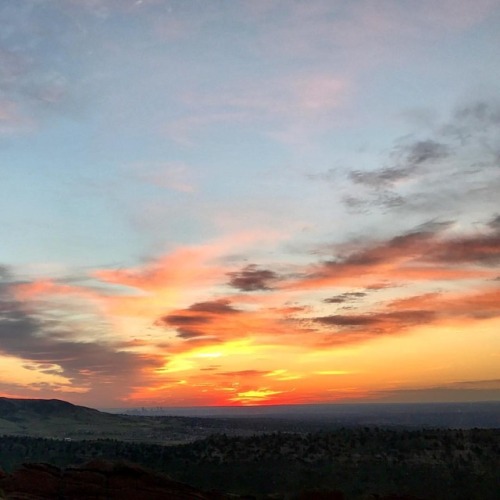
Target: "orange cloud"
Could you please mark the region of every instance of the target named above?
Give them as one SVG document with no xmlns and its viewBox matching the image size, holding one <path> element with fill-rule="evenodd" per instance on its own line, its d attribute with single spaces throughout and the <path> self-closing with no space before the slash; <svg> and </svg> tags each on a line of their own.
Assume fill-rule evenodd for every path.
<svg viewBox="0 0 500 500">
<path fill-rule="evenodd" d="M 432 311 L 436 318 L 458 318 L 476 320 L 487 319 L 500 316 L 500 288 L 496 287 L 491 289 L 487 288 L 480 291 L 473 292 L 437 293 L 421 295 L 403 299 L 396 300 L 388 304 L 388 309 L 397 310 L 413 311 L 423 308 Z"/>
<path fill-rule="evenodd" d="M 26 301 L 56 295 L 78 295 L 88 297 L 96 297 L 97 295 L 87 288 L 64 284 L 59 283 L 53 280 L 47 279 L 42 279 L 10 286 L 18 299 Z"/>
<path fill-rule="evenodd" d="M 340 286 L 366 287 L 370 283 L 381 281 L 407 282 L 424 281 L 432 282 L 443 281 L 453 281 L 469 279 L 493 279 L 498 274 L 493 265 L 500 262 L 500 234 L 495 226 L 481 235 L 454 237 L 447 237 L 445 233 L 447 225 L 436 224 L 408 233 L 384 242 L 361 246 L 354 245 L 350 247 L 340 248 L 340 255 L 333 259 L 310 267 L 304 271 L 303 276 L 289 281 L 283 287 L 299 290 Z"/>
<path fill-rule="evenodd" d="M 42 341 L 38 338 L 28 339 L 36 345 L 48 345 L 56 357 L 44 361 L 55 363 L 63 351 L 72 353 L 71 361 L 63 359 L 73 376 L 92 385 L 77 385 L 91 394 L 104 394 L 115 374 L 124 377 L 117 364 L 126 362 L 131 371 L 120 395 L 129 404 L 155 404 L 163 400 L 180 405 L 205 404 L 278 404 L 313 401 L 344 400 L 369 395 L 376 385 L 373 372 L 358 369 L 381 339 L 412 338 L 415 332 L 428 331 L 444 332 L 460 324 L 483 325 L 486 336 L 499 315 L 500 293 L 496 281 L 483 279 L 496 277 L 494 266 L 497 251 L 496 228 L 494 223 L 484 234 L 450 239 L 442 225 L 432 225 L 383 242 L 337 247 L 338 256 L 320 264 L 305 266 L 280 264 L 279 270 L 263 265 L 248 265 L 237 271 L 225 257 L 239 247 L 252 246 L 256 235 L 245 234 L 198 247 L 179 248 L 147 264 L 131 269 L 95 270 L 91 287 L 49 280 L 10 285 L 17 299 L 30 308 L 39 309 L 52 302 L 61 310 L 69 299 L 68 320 L 81 314 L 86 303 L 93 304 L 107 326 L 94 343 L 82 345 L 50 337 Z M 73 354 L 82 352 L 94 359 L 85 367 Z M 392 289 L 379 285 L 397 279 L 401 287 Z M 438 276 L 445 283 L 437 293 L 435 283 Z M 391 376 L 378 374 L 380 384 Z M 455 248 L 462 241 L 466 252 Z"/>
</svg>

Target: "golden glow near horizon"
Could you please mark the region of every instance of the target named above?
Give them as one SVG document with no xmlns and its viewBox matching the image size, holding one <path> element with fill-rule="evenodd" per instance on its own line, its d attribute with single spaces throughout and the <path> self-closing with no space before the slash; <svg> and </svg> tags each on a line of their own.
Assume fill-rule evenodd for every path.
<svg viewBox="0 0 500 500">
<path fill-rule="evenodd" d="M 461 278 L 442 281 L 443 291 L 425 293 L 421 283 L 412 296 L 410 287 L 383 288 L 384 301 L 355 305 L 379 290 L 359 286 L 359 264 L 353 272 L 353 284 L 346 289 L 350 264 L 339 264 L 335 273 L 331 273 L 330 263 L 316 269 L 315 293 L 327 298 L 317 304 L 299 305 L 301 294 L 307 299 L 311 293 L 302 291 L 303 283 L 310 281 L 312 273 L 307 267 L 302 272 L 295 265 L 295 275 L 282 281 L 253 267 L 236 275 L 224 267 L 211 268 L 209 282 L 195 283 L 196 266 L 210 267 L 210 261 L 176 260 L 175 281 L 170 281 L 170 271 L 157 264 L 148 264 L 145 270 L 93 273 L 118 285 L 131 287 L 126 293 L 112 294 L 81 286 L 36 281 L 12 286 L 12 297 L 21 304 L 26 314 L 32 310 L 47 315 L 47 304 L 56 304 L 61 318 L 68 314 L 74 327 L 74 304 L 81 300 L 83 310 L 92 310 L 103 317 L 101 323 L 109 325 L 99 340 L 108 355 L 123 356 L 125 363 L 136 363 L 131 372 L 116 376 L 119 367 L 89 370 L 79 367 L 75 358 L 72 375 L 55 362 L 29 363 L 17 357 L 5 358 L 1 374 L 4 384 L 16 388 L 31 386 L 31 394 L 53 391 L 75 395 L 88 393 L 94 380 L 100 380 L 102 390 L 121 379 L 128 381 L 121 396 L 121 404 L 224 405 L 246 405 L 363 400 L 406 397 L 406 393 L 442 390 L 458 394 L 463 390 L 494 391 L 498 373 L 500 346 L 500 319 L 497 315 L 500 292 L 494 280 L 496 269 L 482 268 L 474 290 L 468 282 L 465 291 L 460 288 Z M 401 260 L 391 247 L 388 256 L 382 255 L 382 245 L 373 246 L 386 264 L 365 264 L 379 282 L 385 271 L 399 268 Z M 275 280 L 272 290 L 268 285 L 244 293 L 248 284 L 220 287 L 228 275 L 247 280 L 261 280 L 263 276 Z M 56 330 L 39 335 L 40 344 L 59 336 L 63 343 L 68 333 Z M 94 348 L 90 338 L 81 342 L 81 348 Z M 435 281 L 429 276 L 423 283 L 434 288 Z M 406 260 L 397 274 L 401 277 L 406 271 Z M 414 263 L 427 257 L 413 254 Z M 184 300 L 186 286 L 193 298 Z M 431 267 L 425 263 L 426 275 L 432 276 Z M 72 303 L 69 312 L 64 310 L 64 303 Z M 339 288 L 334 284 L 337 274 L 341 283 Z M 489 273 L 490 281 L 483 280 L 484 273 Z M 369 248 L 363 250 L 367 255 L 374 252 Z M 210 258 L 221 259 L 217 253 Z M 190 269 L 183 273 L 182 265 Z"/>
<path fill-rule="evenodd" d="M 59 398 L 92 406 L 265 405 L 357 401 L 451 401 L 500 400 L 500 219 L 498 51 L 500 3 L 491 0 L 461 1 L 409 0 L 405 2 L 333 2 L 329 0 L 224 2 L 103 0 L 58 2 L 0 2 L 0 16 L 9 29 L 0 39 L 0 142 L 0 212 L 2 232 L 0 263 L 0 395 Z"/>
</svg>

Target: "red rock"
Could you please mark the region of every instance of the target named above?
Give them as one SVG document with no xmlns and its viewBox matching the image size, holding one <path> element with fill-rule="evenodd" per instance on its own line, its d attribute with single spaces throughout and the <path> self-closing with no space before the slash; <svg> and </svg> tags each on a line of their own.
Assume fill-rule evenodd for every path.
<svg viewBox="0 0 500 500">
<path fill-rule="evenodd" d="M 110 500 L 213 500 L 217 499 L 224 500 L 225 496 L 208 494 L 184 484 L 172 480 L 166 476 L 143 469 L 136 465 L 120 463 L 115 463 L 98 460 L 78 468 L 69 468 L 65 470 L 61 470 L 53 466 L 42 464 L 25 465 L 11 474 L 0 477 L 0 486 L 6 494 L 9 500 L 77 500 L 81 499 Z"/>
</svg>

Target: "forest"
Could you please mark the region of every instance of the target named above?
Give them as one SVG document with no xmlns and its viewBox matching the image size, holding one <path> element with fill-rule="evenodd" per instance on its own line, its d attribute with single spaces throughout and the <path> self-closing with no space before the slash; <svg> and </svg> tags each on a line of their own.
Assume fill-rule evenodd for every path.
<svg viewBox="0 0 500 500">
<path fill-rule="evenodd" d="M 249 495 L 256 498 L 291 498 L 299 491 L 341 491 L 347 499 L 357 500 L 398 493 L 422 499 L 451 500 L 497 500 L 500 489 L 500 429 L 432 429 L 404 430 L 370 427 L 359 427 L 307 433 L 277 432 L 247 436 L 229 436 L 225 434 L 216 434 L 191 443 L 167 446 L 155 444 L 127 442 L 111 439 L 65 440 L 3 435 L 0 439 L 0 465 L 7 473 L 27 462 L 47 463 L 61 467 L 76 466 L 96 458 L 138 464 L 151 470 L 163 473 L 174 479 L 207 491 L 216 490 L 238 495 Z"/>
</svg>

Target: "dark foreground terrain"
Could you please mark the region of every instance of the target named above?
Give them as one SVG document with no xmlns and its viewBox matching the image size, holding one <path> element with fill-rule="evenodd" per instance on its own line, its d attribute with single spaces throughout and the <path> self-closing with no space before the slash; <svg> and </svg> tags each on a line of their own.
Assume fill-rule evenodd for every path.
<svg viewBox="0 0 500 500">
<path fill-rule="evenodd" d="M 273 418 L 220 418 L 148 417 L 112 415 L 58 401 L 0 399 L 0 467 L 3 471 L 0 484 L 6 498 L 17 499 L 126 498 L 125 489 L 135 492 L 130 498 L 199 498 L 318 499 L 367 500 L 371 499 L 500 500 L 500 428 L 433 428 L 425 426 L 356 425 L 344 427 L 323 417 L 317 421 Z M 34 485 L 41 491 L 23 491 Z M 486 417 L 491 420 L 494 415 L 490 410 Z"/>
<path fill-rule="evenodd" d="M 97 458 L 131 462 L 165 474 L 177 481 L 188 484 L 205 491 L 217 490 L 239 495 L 252 495 L 261 499 L 273 494 L 275 498 L 293 498 L 298 492 L 318 489 L 343 492 L 346 499 L 365 499 L 397 493 L 423 499 L 499 500 L 500 487 L 500 429 L 400 431 L 374 428 L 360 428 L 308 434 L 277 433 L 247 437 L 231 437 L 217 435 L 185 445 L 168 446 L 134 443 L 112 440 L 66 441 L 14 436 L 0 437 L 0 464 L 5 471 L 11 472 L 26 462 L 44 462 L 60 467 L 74 467 Z"/>
<path fill-rule="evenodd" d="M 81 466 L 62 469 L 48 464 L 26 464 L 9 474 L 0 474 L 0 498 L 15 500 L 77 500 L 81 499 L 132 500 L 209 500 L 224 499 L 224 496 L 213 493 L 206 493 L 181 483 L 174 481 L 163 475 L 149 471 L 131 464 L 106 462 L 101 460 L 95 460 Z"/>
</svg>

